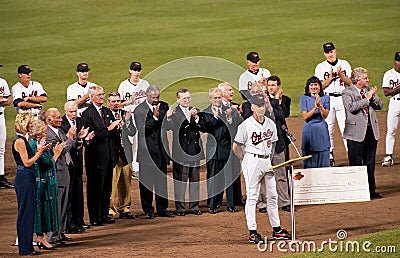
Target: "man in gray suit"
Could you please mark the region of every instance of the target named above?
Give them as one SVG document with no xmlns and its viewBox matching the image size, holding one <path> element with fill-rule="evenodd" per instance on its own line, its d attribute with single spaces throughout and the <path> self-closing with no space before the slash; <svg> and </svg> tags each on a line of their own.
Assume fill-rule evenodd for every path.
<svg viewBox="0 0 400 258">
<path fill-rule="evenodd" d="M 66 229 L 67 218 L 68 196 L 70 181 L 70 177 L 68 167 L 69 163 L 72 162 L 69 151 L 75 143 L 73 139 L 76 131 L 76 126 L 71 127 L 66 135 L 60 128 L 62 120 L 60 113 L 56 108 L 49 108 L 46 112 L 45 117 L 47 126 L 46 131 L 47 133 L 46 138 L 46 142 L 50 142 L 54 145 L 57 143 L 66 142 L 65 148 L 59 157 L 56 163 L 58 182 L 58 202 L 59 224 L 59 232 L 48 232 L 48 243 L 56 244 L 66 240 L 73 240 L 62 234 Z"/>
<path fill-rule="evenodd" d="M 369 80 L 367 70 L 363 68 L 355 68 L 351 74 L 351 78 L 353 85 L 343 90 L 342 95 L 344 105 L 346 114 L 345 127 L 343 137 L 347 139 L 348 153 L 348 157 L 350 166 L 357 166 L 366 165 L 367 167 L 370 195 L 371 199 L 383 198 L 380 194 L 375 191 L 376 187 L 374 174 L 377 143 L 380 136 L 375 110 L 382 110 L 383 104 L 376 93 L 377 89 L 376 86 L 368 87 Z"/>
</svg>

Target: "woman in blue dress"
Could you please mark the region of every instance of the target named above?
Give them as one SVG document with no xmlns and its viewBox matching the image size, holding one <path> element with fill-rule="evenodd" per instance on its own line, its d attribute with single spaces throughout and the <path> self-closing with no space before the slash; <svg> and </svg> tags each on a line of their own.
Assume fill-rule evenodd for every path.
<svg viewBox="0 0 400 258">
<path fill-rule="evenodd" d="M 29 112 L 22 112 L 16 116 L 15 123 L 15 129 L 17 134 L 12 144 L 12 152 L 17 165 L 17 170 L 14 182 L 18 205 L 17 230 L 19 255 L 38 255 L 41 253 L 35 251 L 32 244 L 33 240 L 34 222 L 36 204 L 35 199 L 35 187 L 36 175 L 33 166 L 36 160 L 52 146 L 50 145 L 46 145 L 43 140 L 40 144 L 39 143 L 36 154 L 31 148 L 25 137 L 34 119 L 33 115 Z"/>
<path fill-rule="evenodd" d="M 302 156 L 312 155 L 312 157 L 303 161 L 303 167 L 306 168 L 329 167 L 330 163 L 329 156 L 330 144 L 328 128 L 325 119 L 328 116 L 330 108 L 330 100 L 329 96 L 324 96 L 322 88 L 322 83 L 317 77 L 313 76 L 307 80 L 304 96 L 300 96 L 300 109 L 302 118 L 305 122 L 302 132 Z"/>
<path fill-rule="evenodd" d="M 57 195 L 58 191 L 57 184 L 57 177 L 55 163 L 61 153 L 64 146 L 57 143 L 54 148 L 43 153 L 35 163 L 33 167 L 36 173 L 36 206 L 34 230 L 38 238 L 38 243 L 39 249 L 54 250 L 55 248 L 50 244 L 45 236 L 45 232 L 54 232 L 58 231 L 59 220 L 58 216 Z M 43 121 L 37 120 L 32 123 L 29 133 L 31 140 L 30 145 L 33 151 L 36 151 L 40 142 L 46 138 L 46 125 Z"/>
</svg>

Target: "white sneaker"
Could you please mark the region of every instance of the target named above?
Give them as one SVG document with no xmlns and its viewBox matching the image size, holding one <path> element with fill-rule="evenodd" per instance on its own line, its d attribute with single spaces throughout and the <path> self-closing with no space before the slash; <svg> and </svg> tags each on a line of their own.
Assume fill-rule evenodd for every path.
<svg viewBox="0 0 400 258">
<path fill-rule="evenodd" d="M 386 156 L 382 161 L 382 166 L 387 167 L 387 166 L 391 166 L 395 163 L 394 162 L 391 156 Z"/>
</svg>

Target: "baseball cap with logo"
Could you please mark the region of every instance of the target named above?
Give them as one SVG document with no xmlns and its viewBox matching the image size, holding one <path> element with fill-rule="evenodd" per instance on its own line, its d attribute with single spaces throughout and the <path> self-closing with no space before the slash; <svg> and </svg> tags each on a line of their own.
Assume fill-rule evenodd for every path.
<svg viewBox="0 0 400 258">
<path fill-rule="evenodd" d="M 28 65 L 20 65 L 18 68 L 18 74 L 28 74 L 32 72 L 33 70 L 32 71 Z"/>
<path fill-rule="evenodd" d="M 263 94 L 255 94 L 257 95 L 253 95 L 250 100 L 250 103 L 258 106 L 261 106 L 265 104 L 265 98 Z"/>
<path fill-rule="evenodd" d="M 258 54 L 257 52 L 251 52 L 247 54 L 247 60 L 253 62 L 253 63 L 257 63 L 260 59 L 261 61 L 261 59 Z"/>
<path fill-rule="evenodd" d="M 90 69 L 87 63 L 79 63 L 77 66 L 77 72 L 88 72 Z"/>
<path fill-rule="evenodd" d="M 397 61 L 400 61 L 400 52 L 396 52 L 395 55 L 394 59 Z"/>
<path fill-rule="evenodd" d="M 333 43 L 332 42 L 328 42 L 328 43 L 323 44 L 323 48 L 325 53 L 331 52 L 330 51 L 335 49 L 335 47 Z"/>
<path fill-rule="evenodd" d="M 130 66 L 130 70 L 136 71 L 140 71 L 142 70 L 141 63 L 136 61 L 134 62 L 132 62 Z"/>
</svg>

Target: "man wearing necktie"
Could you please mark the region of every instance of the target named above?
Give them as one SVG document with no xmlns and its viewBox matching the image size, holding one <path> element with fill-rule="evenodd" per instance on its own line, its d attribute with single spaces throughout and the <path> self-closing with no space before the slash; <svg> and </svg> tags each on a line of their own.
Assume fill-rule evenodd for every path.
<svg viewBox="0 0 400 258">
<path fill-rule="evenodd" d="M 347 139 L 348 157 L 350 166 L 357 166 L 366 165 L 367 167 L 370 195 L 371 199 L 383 198 L 380 194 L 376 192 L 376 186 L 374 174 L 377 142 L 380 137 L 378 123 L 376 116 L 375 110 L 382 110 L 383 104 L 376 93 L 377 89 L 376 86 L 368 87 L 369 80 L 366 68 L 356 68 L 352 71 L 351 78 L 353 85 L 343 90 L 342 95 L 344 105 L 346 113 L 345 127 L 343 137 Z"/>
</svg>

